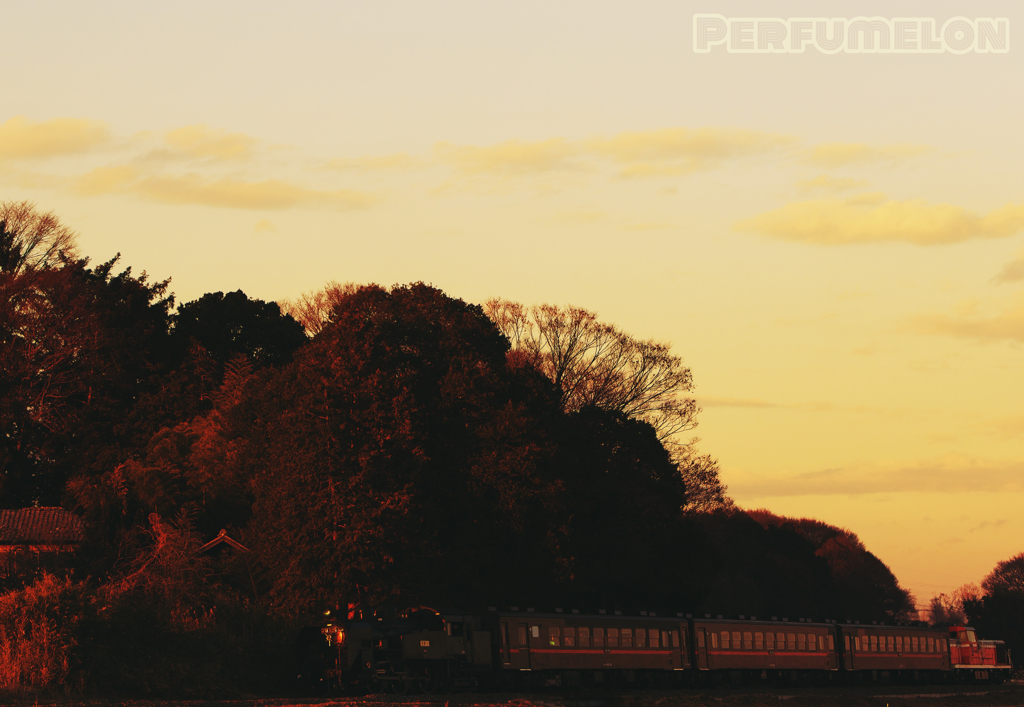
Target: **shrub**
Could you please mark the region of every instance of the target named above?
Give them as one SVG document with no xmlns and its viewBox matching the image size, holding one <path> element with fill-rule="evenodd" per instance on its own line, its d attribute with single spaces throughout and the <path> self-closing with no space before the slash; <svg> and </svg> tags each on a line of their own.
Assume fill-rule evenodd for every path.
<svg viewBox="0 0 1024 707">
<path fill-rule="evenodd" d="M 81 684 L 82 676 L 75 663 L 78 627 L 88 605 L 85 585 L 68 579 L 59 579 L 45 572 L 40 579 L 22 589 L 9 591 L 0 596 L 0 689 L 45 688 L 68 685 L 74 682 Z"/>
</svg>

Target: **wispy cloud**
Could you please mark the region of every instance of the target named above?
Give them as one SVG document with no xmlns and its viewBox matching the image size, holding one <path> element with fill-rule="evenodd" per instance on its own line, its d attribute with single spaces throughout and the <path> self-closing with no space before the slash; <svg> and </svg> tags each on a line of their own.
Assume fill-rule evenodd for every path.
<svg viewBox="0 0 1024 707">
<path fill-rule="evenodd" d="M 336 158 L 331 160 L 325 165 L 327 169 L 339 171 L 372 172 L 399 171 L 406 170 L 422 165 L 423 161 L 406 153 L 395 153 L 389 155 L 375 156 L 369 155 L 353 158 Z"/>
<path fill-rule="evenodd" d="M 57 118 L 41 122 L 34 122 L 23 116 L 14 116 L 0 126 L 0 159 L 27 159 L 42 158 L 83 153 L 109 142 L 108 128 L 103 123 L 91 120 L 68 118 Z"/>
<path fill-rule="evenodd" d="M 367 207 L 376 201 L 376 197 L 369 193 L 350 190 L 318 190 L 279 180 L 247 181 L 229 178 L 207 179 L 195 173 L 183 175 L 141 175 L 133 166 L 102 167 L 80 177 L 73 186 L 75 192 L 84 196 L 95 196 L 105 194 L 132 194 L 155 202 L 167 204 L 193 204 L 217 207 L 257 210 L 280 210 L 301 207 L 329 207 L 341 210 L 349 210 Z"/>
<path fill-rule="evenodd" d="M 998 283 L 1008 283 L 1024 281 L 1024 252 L 1015 259 L 1004 266 L 993 280 Z"/>
<path fill-rule="evenodd" d="M 277 233 L 278 229 L 274 223 L 267 219 L 261 219 L 254 225 L 254 233 Z"/>
<path fill-rule="evenodd" d="M 924 245 L 940 245 L 976 239 L 1002 238 L 1014 235 L 1024 230 L 1024 205 L 1011 203 L 983 215 L 951 204 L 931 204 L 924 200 L 894 201 L 876 193 L 858 195 L 844 200 L 830 199 L 795 202 L 734 224 L 737 230 L 758 233 L 776 239 L 828 245 L 896 241 Z"/>
<path fill-rule="evenodd" d="M 229 133 L 223 130 L 214 129 L 204 124 L 196 124 L 169 131 L 164 137 L 165 152 L 169 152 L 169 156 L 196 159 L 235 161 L 248 159 L 252 157 L 257 143 L 257 139 L 242 133 Z"/>
<path fill-rule="evenodd" d="M 136 185 L 135 192 L 149 199 L 164 204 L 196 204 L 208 206 L 258 210 L 279 210 L 300 207 L 330 207 L 342 210 L 349 210 L 367 207 L 377 200 L 368 193 L 349 190 L 323 190 L 311 189 L 280 180 L 268 180 L 253 182 L 230 179 L 207 180 L 196 174 L 144 178 Z"/>
<path fill-rule="evenodd" d="M 826 174 L 821 174 L 811 179 L 805 180 L 797 180 L 796 187 L 804 192 L 817 191 L 838 192 L 862 187 L 867 185 L 867 180 L 857 179 L 850 177 L 844 177 L 840 178 L 831 176 Z"/>
<path fill-rule="evenodd" d="M 1013 341 L 1024 342 L 1024 301 L 1018 301 L 1009 305 L 1002 311 L 993 315 L 986 315 L 978 312 L 977 306 L 970 305 L 962 307 L 960 311 L 952 314 L 934 314 L 921 316 L 911 319 L 907 328 L 923 333 L 951 336 L 979 341 Z"/>
<path fill-rule="evenodd" d="M 461 146 L 446 142 L 436 143 L 433 153 L 436 161 L 451 166 L 461 175 L 474 176 L 483 175 L 501 177 L 511 177 L 544 173 L 560 170 L 573 170 L 581 167 L 578 159 L 581 153 L 578 147 L 562 138 L 553 138 L 545 141 L 529 141 L 511 140 L 487 146 Z"/>
<path fill-rule="evenodd" d="M 97 168 L 77 178 L 72 185 L 72 191 L 80 196 L 96 196 L 121 192 L 135 182 L 138 176 L 138 171 L 135 167 L 128 165 L 121 165 Z"/>
<path fill-rule="evenodd" d="M 832 142 L 819 144 L 804 152 L 805 161 L 829 168 L 843 167 L 854 164 L 875 163 L 893 163 L 930 152 L 932 148 L 926 145 L 898 144 L 883 146 L 875 146 L 859 143 Z"/>
<path fill-rule="evenodd" d="M 759 399 L 728 398 L 726 397 L 708 397 L 700 396 L 696 399 L 700 406 L 706 408 L 724 407 L 747 408 L 779 408 L 783 405 Z"/>
<path fill-rule="evenodd" d="M 773 497 L 846 495 L 853 496 L 882 493 L 910 493 L 1019 492 L 1024 491 L 1024 464 L 1000 464 L 974 460 L 953 459 L 922 462 L 918 464 L 899 467 L 846 467 L 825 469 L 768 480 L 751 478 L 729 479 L 730 490 L 740 499 Z"/>
<path fill-rule="evenodd" d="M 708 127 L 697 129 L 677 127 L 635 132 L 623 132 L 608 138 L 595 138 L 585 142 L 583 146 L 594 155 L 609 158 L 618 165 L 621 177 L 675 176 L 718 167 L 726 160 L 769 153 L 794 143 L 793 137 L 755 131 Z"/>
</svg>

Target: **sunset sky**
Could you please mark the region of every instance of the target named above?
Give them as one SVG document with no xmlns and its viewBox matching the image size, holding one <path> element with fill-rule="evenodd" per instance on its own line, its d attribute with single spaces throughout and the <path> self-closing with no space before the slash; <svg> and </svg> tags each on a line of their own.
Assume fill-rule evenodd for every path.
<svg viewBox="0 0 1024 707">
<path fill-rule="evenodd" d="M 77 230 L 81 252 L 99 263 L 121 252 L 122 263 L 158 279 L 170 278 L 179 303 L 212 291 L 244 290 L 251 297 L 279 300 L 317 289 L 328 281 L 392 284 L 425 281 L 472 303 L 492 297 L 584 306 L 633 335 L 670 342 L 693 371 L 700 405 L 700 449 L 718 458 L 732 497 L 742 506 L 819 519 L 854 530 L 924 605 L 932 594 L 980 579 L 998 562 L 1024 550 L 1024 142 L 1024 7 L 1018 2 L 834 2 L 829 17 L 1009 18 L 1009 53 L 923 54 L 737 54 L 693 51 L 693 14 L 715 12 L 730 17 L 816 17 L 821 2 L 186 2 L 5 2 L 0 9 L 0 200 L 32 200 Z"/>
</svg>

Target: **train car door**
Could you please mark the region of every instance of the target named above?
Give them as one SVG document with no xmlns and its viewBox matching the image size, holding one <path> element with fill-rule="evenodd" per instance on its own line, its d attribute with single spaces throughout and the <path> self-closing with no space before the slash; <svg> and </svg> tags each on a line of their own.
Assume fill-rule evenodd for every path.
<svg viewBox="0 0 1024 707">
<path fill-rule="evenodd" d="M 504 666 L 510 669 L 530 670 L 530 661 L 528 639 L 528 625 L 524 622 L 517 622 L 514 628 L 514 632 L 510 636 L 511 642 L 509 648 L 509 662 Z M 514 626 L 509 625 L 510 634 Z"/>
<path fill-rule="evenodd" d="M 504 620 L 500 622 L 500 636 L 501 654 L 502 666 L 506 668 L 510 667 L 511 659 L 511 651 L 509 622 Z"/>
<path fill-rule="evenodd" d="M 696 643 L 695 650 L 697 662 L 697 668 L 700 670 L 708 670 L 707 645 L 707 637 L 705 628 L 698 628 L 695 630 L 696 638 Z"/>
<path fill-rule="evenodd" d="M 855 658 L 858 642 L 858 638 L 853 632 L 844 630 L 842 633 L 843 667 L 846 671 L 854 671 L 856 668 L 856 662 Z"/>
</svg>

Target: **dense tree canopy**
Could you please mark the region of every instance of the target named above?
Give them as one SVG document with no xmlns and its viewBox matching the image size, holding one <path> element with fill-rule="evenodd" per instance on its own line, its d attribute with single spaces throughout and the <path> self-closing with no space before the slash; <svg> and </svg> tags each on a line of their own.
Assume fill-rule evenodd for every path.
<svg viewBox="0 0 1024 707">
<path fill-rule="evenodd" d="M 999 562 L 993 570 L 982 582 L 983 593 L 967 598 L 963 602 L 963 609 L 969 622 L 984 636 L 1001 639 L 1005 641 L 1015 657 L 1024 653 L 1024 577 L 1021 572 L 1024 567 L 1024 552 L 1007 560 Z"/>
<path fill-rule="evenodd" d="M 0 505 L 7 508 L 60 503 L 82 516 L 90 538 L 74 562 L 94 586 L 53 585 L 54 592 L 91 592 L 111 613 L 93 617 L 111 647 L 119 631 L 143 653 L 144 636 L 126 629 L 153 611 L 165 640 L 222 625 L 212 606 L 296 617 L 348 602 L 551 605 L 873 620 L 909 619 L 913 600 L 853 534 L 824 524 L 737 510 L 725 494 L 716 461 L 677 436 L 697 422 L 691 373 L 665 344 L 634 339 L 581 308 L 525 307 L 497 299 L 480 308 L 422 283 L 390 288 L 333 284 L 284 308 L 236 292 L 214 292 L 176 307 L 167 281 L 152 282 L 111 260 L 95 266 L 74 255 L 74 235 L 53 217 L 24 204 L 2 204 L 0 231 Z M 223 528 L 250 548 L 241 564 L 189 563 L 186 556 Z M 965 609 L 998 613 L 1015 595 L 1014 558 L 986 580 L 987 595 Z"/>
</svg>

